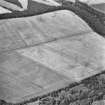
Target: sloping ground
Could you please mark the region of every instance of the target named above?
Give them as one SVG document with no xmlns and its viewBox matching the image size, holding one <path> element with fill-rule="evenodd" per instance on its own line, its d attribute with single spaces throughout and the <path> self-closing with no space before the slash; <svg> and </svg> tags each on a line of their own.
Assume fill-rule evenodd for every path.
<svg viewBox="0 0 105 105">
<path fill-rule="evenodd" d="M 34 97 L 29 99 L 29 100 L 22 102 L 21 101 L 21 105 L 28 105 L 26 104 L 31 105 L 104 105 L 105 103 L 105 71 L 103 72 L 98 74 L 91 77 L 85 79 L 78 83 L 74 82 L 76 83 L 70 84 L 68 85 L 63 88 L 56 90 L 52 92 L 50 92 L 41 96 Z M 15 105 L 20 105 L 19 103 Z"/>
<path fill-rule="evenodd" d="M 58 87 L 58 83 L 60 82 L 61 86 L 67 83 L 74 81 L 72 78 L 70 79 L 64 75 L 60 74 L 53 70 L 53 71 L 46 65 L 43 64 L 37 61 L 35 61 L 30 58 L 26 57 L 22 55 L 21 50 L 28 48 L 42 45 L 46 43 L 50 44 L 51 42 L 56 41 L 60 39 L 64 39 L 75 36 L 76 35 L 81 34 L 85 32 L 86 33 L 90 32 L 90 30 L 87 25 L 72 13 L 70 15 L 68 11 L 60 11 L 62 12 L 57 12 L 40 16 L 36 17 L 32 17 L 24 19 L 16 19 L 5 21 L 1 21 L 1 31 L 0 38 L 1 36 L 0 47 L 0 59 L 1 83 L 1 88 L 2 92 L 0 97 L 3 99 L 12 101 L 18 98 L 20 98 L 31 94 L 36 91 L 37 92 L 38 92 L 44 88 L 54 84 L 55 88 Z M 79 28 L 78 26 L 77 28 L 75 23 L 79 23 L 82 22 L 82 23 Z M 67 18 L 74 18 L 74 22 L 70 19 Z M 48 73 L 48 77 L 44 76 Z M 33 83 L 28 82 L 33 80 Z M 55 84 L 55 79 L 58 82 L 56 83 Z M 76 30 L 76 31 L 72 29 L 75 28 L 76 28 Z M 4 83 L 4 82 L 8 80 L 8 82 Z M 54 77 L 52 73 L 53 72 L 54 72 Z M 65 23 L 67 27 L 64 26 Z M 35 75 L 37 75 L 35 80 Z M 40 64 L 41 65 L 43 66 L 41 68 Z M 46 68 L 45 70 L 44 72 L 44 68 Z M 43 69 L 42 70 L 42 71 L 39 70 Z M 52 78 L 49 77 L 53 76 L 52 77 Z M 11 87 L 12 84 L 13 87 Z M 38 75 L 39 72 L 39 77 Z M 14 90 L 13 89 L 15 86 Z M 71 26 L 72 23 L 72 27 Z"/>
<path fill-rule="evenodd" d="M 92 31 L 81 19 L 71 12 L 67 11 L 58 11 L 60 12 L 55 12 L 34 17 L 16 19 L 6 20 L 0 22 L 0 55 L 0 98 L 9 102 L 20 102 L 34 96 L 41 95 L 54 90 L 58 89 L 74 82 L 78 82 L 82 80 L 95 74 L 99 73 L 105 69 L 105 54 L 104 56 L 105 50 L 105 39 Z"/>
<path fill-rule="evenodd" d="M 1 20 L 1 24 L 0 33 L 1 31 L 0 42 L 0 53 L 5 52 L 3 51 L 11 50 L 19 48 L 19 49 L 25 47 L 30 46 L 34 46 L 34 45 L 42 43 L 56 40 L 60 38 L 72 36 L 84 33 L 90 32 L 91 30 L 86 24 L 85 22 L 84 22 L 74 14 L 72 12 L 66 11 L 62 11 L 60 12 L 56 12 L 42 15 L 33 17 L 17 19 L 8 20 Z M 79 26 L 75 24 L 78 24 L 81 23 Z M 4 23 L 6 24 L 2 24 L 2 23 L 6 22 Z M 73 17 L 73 21 L 72 19 Z M 66 28 L 65 26 L 66 24 Z M 75 27 L 75 31 L 74 29 Z M 5 43 L 6 42 L 8 43 Z"/>
</svg>

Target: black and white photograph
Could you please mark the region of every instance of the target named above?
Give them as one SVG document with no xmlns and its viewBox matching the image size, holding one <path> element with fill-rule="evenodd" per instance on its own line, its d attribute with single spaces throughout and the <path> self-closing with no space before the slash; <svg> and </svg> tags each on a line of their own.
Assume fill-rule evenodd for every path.
<svg viewBox="0 0 105 105">
<path fill-rule="evenodd" d="M 0 0 L 0 105 L 105 105 L 105 0 Z"/>
</svg>

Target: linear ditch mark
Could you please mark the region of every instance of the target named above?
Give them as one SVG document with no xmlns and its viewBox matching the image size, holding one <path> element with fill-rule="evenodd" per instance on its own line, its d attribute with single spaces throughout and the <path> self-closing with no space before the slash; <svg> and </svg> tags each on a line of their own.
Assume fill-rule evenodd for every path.
<svg viewBox="0 0 105 105">
<path fill-rule="evenodd" d="M 0 54 L 7 53 L 11 53 L 13 51 L 25 49 L 31 48 L 36 46 L 40 46 L 46 44 L 53 42 L 57 42 L 56 41 L 68 38 L 72 37 L 70 38 L 74 37 L 79 36 L 81 36 L 85 34 L 91 33 L 93 31 L 88 30 L 90 31 L 86 31 L 75 34 L 70 35 L 72 36 L 67 35 L 69 36 L 64 36 L 59 38 L 55 38 L 50 40 L 38 43 L 39 44 L 28 45 L 21 47 L 8 50 L 2 51 L 1 50 Z"/>
</svg>

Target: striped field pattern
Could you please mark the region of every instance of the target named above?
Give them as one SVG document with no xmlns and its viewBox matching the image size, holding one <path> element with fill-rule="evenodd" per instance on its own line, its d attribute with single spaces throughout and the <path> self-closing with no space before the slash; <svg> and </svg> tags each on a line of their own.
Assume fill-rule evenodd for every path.
<svg viewBox="0 0 105 105">
<path fill-rule="evenodd" d="M 92 30 L 82 19 L 72 12 L 68 10 L 61 10 L 57 11 L 48 13 L 36 16 L 32 16 L 19 18 L 0 20 L 0 98 L 2 103 L 3 99 L 9 103 L 19 103 L 28 101 L 29 105 L 39 105 L 36 103 L 31 103 L 33 97 L 41 96 L 45 95 L 47 99 L 50 96 L 47 94 L 56 90 L 63 89 L 67 86 L 74 83 L 83 89 L 83 91 L 86 90 L 89 85 L 85 87 L 82 85 L 86 85 L 84 81 L 89 81 L 85 78 L 90 78 L 96 79 L 96 74 L 103 75 L 101 79 L 104 79 L 105 63 L 105 38 L 101 36 Z M 104 93 L 100 94 L 104 91 L 105 93 L 104 88 L 105 87 L 100 87 L 97 92 L 100 97 L 95 97 L 95 93 L 94 98 L 97 104 L 97 98 L 101 100 L 104 98 Z M 92 86 L 92 91 L 88 90 L 89 97 L 94 94 L 89 93 L 95 91 Z M 11 2 L 12 4 L 16 5 L 23 10 L 22 5 L 18 4 Z M 43 103 L 44 99 L 40 98 L 41 105 L 48 105 Z M 73 100 L 71 105 L 77 105 Z M 9 9 L 11 13 L 15 11 L 10 9 Z M 89 79 L 91 84 L 93 83 L 91 79 Z M 80 85 L 82 80 L 84 84 Z M 64 105 L 63 103 L 56 105 Z M 4 102 L 4 105 L 9 105 Z M 91 103 L 93 99 L 90 98 Z M 16 105 L 22 105 L 21 103 Z M 9 0 L 6 1 L 10 3 Z M 76 99 L 74 100 L 78 103 Z M 94 82 L 98 82 L 94 80 Z M 101 90 L 99 89 L 103 89 L 103 91 Z M 102 85 L 100 81 L 101 86 Z M 25 103 L 22 104 L 25 105 Z M 57 3 L 53 4 L 54 5 Z M 80 104 L 83 105 L 85 104 Z"/>
</svg>

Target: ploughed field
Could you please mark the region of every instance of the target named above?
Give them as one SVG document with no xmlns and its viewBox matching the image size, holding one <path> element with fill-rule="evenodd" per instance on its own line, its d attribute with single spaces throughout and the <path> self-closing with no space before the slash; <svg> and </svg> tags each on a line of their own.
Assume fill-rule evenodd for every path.
<svg viewBox="0 0 105 105">
<path fill-rule="evenodd" d="M 86 23 L 72 12 L 65 10 L 61 10 L 63 11 L 59 11 L 32 17 L 16 19 L 6 20 L 1 20 L 0 23 L 0 97 L 2 105 L 9 105 L 17 103 L 17 105 L 33 104 L 38 105 L 88 105 L 95 104 L 92 102 L 98 103 L 97 101 L 101 102 L 105 97 L 105 72 L 104 74 L 105 68 L 105 39 L 98 34 L 92 31 Z"/>
<path fill-rule="evenodd" d="M 105 103 L 105 71 L 103 72 L 102 72 L 98 74 L 85 79 L 80 82 L 75 82 L 64 87 L 59 89 L 45 94 L 41 96 L 34 97 L 24 101 L 16 104 L 8 103 L 2 101 L 3 105 L 104 105 Z"/>
</svg>

